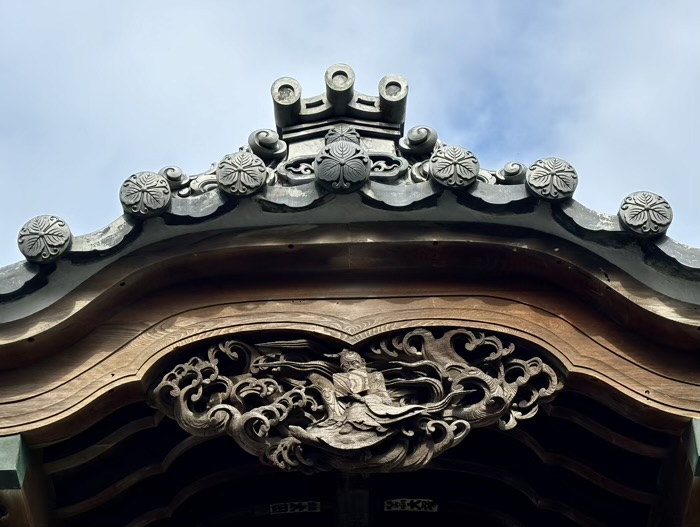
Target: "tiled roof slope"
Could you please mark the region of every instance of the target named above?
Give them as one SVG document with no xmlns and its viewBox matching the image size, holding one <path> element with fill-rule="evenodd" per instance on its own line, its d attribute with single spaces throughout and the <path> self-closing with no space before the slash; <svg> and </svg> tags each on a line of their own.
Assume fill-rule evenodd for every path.
<svg viewBox="0 0 700 527">
<path fill-rule="evenodd" d="M 378 96 L 367 96 L 354 91 L 354 73 L 348 65 L 335 64 L 325 73 L 326 93 L 302 99 L 300 85 L 292 78 L 281 78 L 271 86 L 277 130 L 255 130 L 238 150 L 228 154 L 201 174 L 189 175 L 173 165 L 156 172 L 142 171 L 127 178 L 118 193 L 125 214 L 97 232 L 74 236 L 65 221 L 55 216 L 39 216 L 28 221 L 21 229 L 17 241 L 26 261 L 0 269 L 0 322 L 10 322 L 42 310 L 121 259 L 134 258 L 155 246 L 176 245 L 226 231 L 238 233 L 261 233 L 284 229 L 298 233 L 305 226 L 393 225 L 396 231 L 422 225 L 425 238 L 437 241 L 447 226 L 453 241 L 486 232 L 494 234 L 491 243 L 556 254 L 564 243 L 585 255 L 592 255 L 664 298 L 690 306 L 700 305 L 700 251 L 669 239 L 665 233 L 672 220 L 671 206 L 661 195 L 639 190 L 623 198 L 617 216 L 595 212 L 573 200 L 579 177 L 573 166 L 558 158 L 542 158 L 528 165 L 515 161 L 497 170 L 481 167 L 476 153 L 442 139 L 427 125 L 404 131 L 408 83 L 400 76 L 387 76 L 380 80 Z M 691 317 L 659 308 L 659 313 L 693 324 Z M 588 268 L 604 281 L 608 271 Z M 535 250 L 526 240 L 539 239 L 541 247 Z"/>
</svg>

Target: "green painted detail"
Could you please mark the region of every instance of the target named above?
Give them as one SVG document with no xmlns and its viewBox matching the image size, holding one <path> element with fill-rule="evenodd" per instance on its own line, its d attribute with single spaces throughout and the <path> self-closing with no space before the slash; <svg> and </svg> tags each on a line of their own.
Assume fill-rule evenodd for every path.
<svg viewBox="0 0 700 527">
<path fill-rule="evenodd" d="M 700 476 L 700 419 L 692 419 L 688 430 L 687 457 L 692 473 L 696 476 Z"/>
<path fill-rule="evenodd" d="M 29 452 L 20 435 L 12 435 L 14 436 L 0 437 L 0 489 L 20 489 L 23 483 L 29 460 Z"/>
</svg>

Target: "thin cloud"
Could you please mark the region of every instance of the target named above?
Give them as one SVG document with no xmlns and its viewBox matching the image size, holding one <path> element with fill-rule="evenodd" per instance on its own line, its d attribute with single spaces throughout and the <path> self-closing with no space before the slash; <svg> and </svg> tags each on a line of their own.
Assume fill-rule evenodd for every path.
<svg viewBox="0 0 700 527">
<path fill-rule="evenodd" d="M 625 193 L 645 188 L 668 197 L 677 216 L 670 233 L 680 240 L 700 247 L 700 233 L 691 227 L 698 184 L 692 170 L 693 137 L 698 137 L 700 77 L 695 31 L 700 25 L 700 7 L 691 2 L 620 2 L 603 8 L 590 2 L 484 2 L 404 3 L 356 2 L 351 7 L 319 2 L 274 2 L 235 4 L 215 2 L 127 2 L 100 4 L 85 1 L 0 3 L 0 155 L 0 173 L 6 189 L 0 196 L 0 265 L 22 259 L 14 243 L 20 225 L 35 215 L 49 213 L 64 217 L 76 235 L 99 229 L 121 214 L 117 194 L 120 183 L 133 172 L 175 164 L 194 174 L 242 144 L 253 129 L 275 126 L 268 87 L 278 76 L 298 78 L 306 96 L 322 92 L 324 69 L 336 62 L 346 62 L 356 70 L 358 90 L 375 95 L 380 78 L 389 72 L 405 75 L 410 85 L 407 125 L 427 124 L 436 128 L 442 140 L 473 149 L 485 167 L 498 168 L 511 159 L 527 162 L 555 154 L 573 163 L 582 178 L 575 198 L 593 209 L 615 212 Z"/>
</svg>

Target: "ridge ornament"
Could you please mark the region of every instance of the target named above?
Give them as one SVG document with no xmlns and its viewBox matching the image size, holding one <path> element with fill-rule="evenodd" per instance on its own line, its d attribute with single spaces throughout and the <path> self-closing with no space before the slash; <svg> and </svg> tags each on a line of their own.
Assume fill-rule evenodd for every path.
<svg viewBox="0 0 700 527">
<path fill-rule="evenodd" d="M 618 216 L 623 226 L 637 235 L 649 238 L 663 235 L 670 225 L 673 218 L 672 210 L 668 201 L 658 194 L 646 191 L 632 193 L 625 197 L 619 209 Z"/>
<path fill-rule="evenodd" d="M 252 153 L 244 151 L 240 151 L 226 156 L 217 164 L 215 171 L 219 189 L 228 194 L 234 196 L 245 196 L 253 194 L 263 187 L 267 179 L 267 171 L 266 166 L 262 159 L 256 155 Z"/>
<path fill-rule="evenodd" d="M 17 241 L 19 249 L 28 261 L 40 263 L 46 263 L 57 258 L 71 246 L 72 236 L 70 230 L 64 220 L 58 217 L 49 215 L 40 215 L 26 222 L 20 230 Z"/>
<path fill-rule="evenodd" d="M 121 186 L 119 195 L 121 203 L 125 213 L 142 218 L 146 218 L 158 215 L 166 209 L 170 203 L 171 197 L 171 191 L 169 182 L 165 176 L 152 172 L 139 172 L 129 177 Z"/>
<path fill-rule="evenodd" d="M 479 171 L 480 165 L 475 155 L 470 151 L 458 146 L 444 146 L 434 151 L 429 162 L 429 168 L 432 178 L 440 184 L 449 188 L 463 188 L 468 186 L 476 181 Z"/>
<path fill-rule="evenodd" d="M 372 164 L 369 157 L 360 144 L 359 136 L 354 129 L 345 125 L 341 125 L 331 129 L 325 136 L 326 145 L 316 157 L 313 162 L 314 171 L 319 184 L 328 190 L 335 193 L 349 193 L 354 191 L 365 184 L 369 177 Z"/>
<path fill-rule="evenodd" d="M 561 159 L 552 157 L 550 158 L 544 158 L 537 161 L 527 169 L 525 180 L 527 186 L 530 191 L 542 199 L 553 201 L 563 201 L 572 198 L 578 182 L 578 177 L 574 168 L 568 163 Z"/>
</svg>

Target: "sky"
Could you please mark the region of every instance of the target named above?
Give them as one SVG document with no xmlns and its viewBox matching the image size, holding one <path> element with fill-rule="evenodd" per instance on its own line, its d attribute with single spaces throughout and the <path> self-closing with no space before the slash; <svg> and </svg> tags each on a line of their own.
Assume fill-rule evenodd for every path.
<svg viewBox="0 0 700 527">
<path fill-rule="evenodd" d="M 132 173 L 175 165 L 194 175 L 244 144 L 252 130 L 275 127 L 269 86 L 279 77 L 289 76 L 299 80 L 306 98 L 324 92 L 323 72 L 333 63 L 347 63 L 356 71 L 355 90 L 375 96 L 380 78 L 388 74 L 402 74 L 409 82 L 406 129 L 420 124 L 434 127 L 442 141 L 467 148 L 476 154 L 482 167 L 494 170 L 513 160 L 529 164 L 543 157 L 558 156 L 575 166 L 580 180 L 574 199 L 591 209 L 614 214 L 627 193 L 645 189 L 662 195 L 671 203 L 675 217 L 668 234 L 678 241 L 700 248 L 697 212 L 700 195 L 700 3 L 696 0 L 607 0 L 369 1 L 156 1 L 0 0 L 0 183 L 0 267 L 23 259 L 16 246 L 17 232 L 28 219 L 44 213 L 64 218 L 76 236 L 105 227 L 122 213 L 118 197 L 120 184 Z"/>
</svg>

